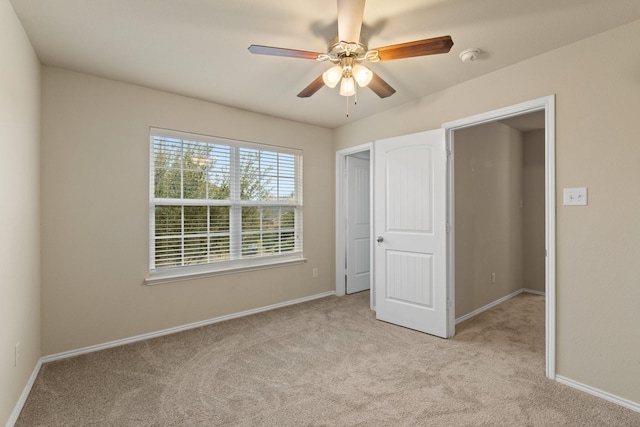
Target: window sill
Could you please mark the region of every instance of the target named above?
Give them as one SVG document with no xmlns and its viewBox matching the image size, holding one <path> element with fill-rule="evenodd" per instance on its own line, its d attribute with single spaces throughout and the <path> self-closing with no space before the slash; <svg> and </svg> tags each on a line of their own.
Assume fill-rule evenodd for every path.
<svg viewBox="0 0 640 427">
<path fill-rule="evenodd" d="M 163 271 L 159 273 L 152 273 L 144 280 L 145 284 L 149 286 L 182 281 L 198 279 L 215 276 L 231 274 L 257 270 L 273 268 L 298 264 L 307 262 L 306 258 L 302 257 L 297 257 L 285 259 L 265 261 L 260 263 L 253 263 L 248 265 L 244 265 L 216 267 L 189 272 Z"/>
</svg>

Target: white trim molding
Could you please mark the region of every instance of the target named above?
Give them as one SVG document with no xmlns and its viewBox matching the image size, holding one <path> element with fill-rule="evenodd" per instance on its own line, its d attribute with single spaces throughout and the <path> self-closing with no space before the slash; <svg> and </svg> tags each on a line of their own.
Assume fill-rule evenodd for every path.
<svg viewBox="0 0 640 427">
<path fill-rule="evenodd" d="M 196 268 L 192 268 L 192 271 L 188 273 L 185 272 L 172 274 L 171 271 L 147 277 L 144 282 L 148 286 L 205 278 L 215 276 L 224 275 L 263 269 L 267 269 L 281 267 L 308 262 L 305 257 L 295 257 L 284 257 L 280 259 L 261 260 L 260 258 L 253 259 L 254 263 L 250 263 L 245 266 L 238 265 L 231 267 L 224 266 L 215 268 L 215 266 L 207 265 L 200 271 Z"/>
<path fill-rule="evenodd" d="M 626 408 L 640 413 L 640 403 L 634 402 L 629 400 L 581 383 L 577 381 L 558 375 L 555 378 L 559 383 L 592 395 Z"/>
<path fill-rule="evenodd" d="M 496 306 L 524 292 L 523 288 L 516 291 L 477 309 L 467 314 L 455 319 L 455 324 L 458 324 L 475 316 Z"/>
<path fill-rule="evenodd" d="M 367 151 L 370 153 L 371 166 L 370 169 L 370 235 L 373 236 L 373 170 L 374 148 L 373 142 L 363 144 L 336 151 L 335 166 L 335 225 L 336 223 L 335 232 L 335 292 L 337 296 L 343 296 L 346 294 L 345 289 L 345 281 L 346 269 L 344 268 L 346 255 L 346 237 L 345 233 L 346 221 L 346 192 L 345 188 L 346 182 L 345 176 L 346 170 L 346 158 L 350 155 Z M 374 274 L 371 270 L 370 279 L 370 289 L 371 291 L 370 308 L 375 309 L 374 296 Z M 373 243 L 371 243 L 370 252 L 370 265 L 373 266 Z"/>
<path fill-rule="evenodd" d="M 523 293 L 529 293 L 543 296 L 546 294 L 543 292 L 526 288 L 522 288 L 509 294 L 475 310 L 454 320 L 456 325 L 475 316 L 496 306 L 510 299 Z"/>
<path fill-rule="evenodd" d="M 13 427 L 21 412 L 43 364 L 76 356 L 149 339 L 183 331 L 220 322 L 300 303 L 335 295 L 334 290 L 323 293 L 288 301 L 202 321 L 123 339 L 42 357 L 38 361 L 28 381 L 7 422 L 5 427 Z M 640 404 L 561 376 L 556 376 L 555 380 L 563 384 L 640 413 Z M 458 323 L 524 292 L 530 292 L 536 294 L 542 293 L 523 288 L 456 320 Z"/>
<path fill-rule="evenodd" d="M 233 319 L 289 306 L 330 296 L 335 295 L 334 290 L 322 293 L 283 302 L 222 316 L 162 330 L 95 345 L 56 354 L 45 356 L 41 359 L 43 363 L 64 359 L 106 349 L 120 346 L 158 337 L 201 327 Z"/>
<path fill-rule="evenodd" d="M 555 95 L 550 95 L 473 116 L 445 123 L 441 126 L 446 130 L 446 139 L 447 149 L 455 155 L 454 131 L 461 129 L 538 111 L 544 111 L 545 117 L 545 216 L 546 280 L 545 293 L 546 297 L 545 320 L 546 327 L 545 336 L 545 354 L 546 376 L 552 379 L 556 378 L 556 217 L 555 138 Z M 451 226 L 448 245 L 449 249 L 448 286 L 450 305 L 455 301 L 455 249 L 454 245 L 455 231 L 455 208 L 452 191 L 453 181 L 454 161 L 449 168 L 448 185 L 448 202 L 449 216 L 448 221 Z M 453 311 L 450 307 L 449 319 L 450 329 L 454 330 L 455 321 Z"/>
<path fill-rule="evenodd" d="M 25 387 L 6 424 L 6 427 L 13 427 L 21 412 L 43 364 L 111 348 L 141 341 L 188 330 L 220 322 L 289 306 L 335 295 L 335 290 L 313 295 L 257 308 L 184 325 L 113 341 L 41 357 L 38 361 Z"/>
<path fill-rule="evenodd" d="M 15 423 L 18 419 L 21 412 L 25 404 L 33 386 L 43 363 L 41 357 L 37 362 L 32 373 L 27 382 L 27 383 L 6 423 L 6 427 L 13 427 Z"/>
</svg>

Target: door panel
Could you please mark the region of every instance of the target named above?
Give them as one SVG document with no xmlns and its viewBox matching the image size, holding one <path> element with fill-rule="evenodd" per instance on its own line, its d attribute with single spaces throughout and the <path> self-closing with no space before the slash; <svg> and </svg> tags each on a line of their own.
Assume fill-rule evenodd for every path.
<svg viewBox="0 0 640 427">
<path fill-rule="evenodd" d="M 370 249 L 371 245 L 370 236 L 370 161 L 365 159 L 350 156 L 346 158 L 348 195 L 347 208 L 347 231 L 346 266 L 347 276 L 346 293 L 350 294 L 370 289 Z"/>
<path fill-rule="evenodd" d="M 388 231 L 426 233 L 432 232 L 431 182 L 432 166 L 431 156 L 432 147 L 415 145 L 414 146 L 394 148 L 386 152 L 387 183 L 389 188 L 393 190 L 387 193 L 387 227 Z"/>
<path fill-rule="evenodd" d="M 448 337 L 447 322 L 448 305 L 446 275 L 446 175 L 445 132 L 441 129 L 383 140 L 375 142 L 375 173 L 374 177 L 375 201 L 375 235 L 378 241 L 374 250 L 375 270 L 376 314 L 378 319 L 442 337 Z"/>
<path fill-rule="evenodd" d="M 388 272 L 387 295 L 387 300 L 428 308 L 433 308 L 433 270 L 432 266 L 433 256 L 427 254 L 396 251 L 389 250 L 387 253 L 387 268 Z"/>
</svg>

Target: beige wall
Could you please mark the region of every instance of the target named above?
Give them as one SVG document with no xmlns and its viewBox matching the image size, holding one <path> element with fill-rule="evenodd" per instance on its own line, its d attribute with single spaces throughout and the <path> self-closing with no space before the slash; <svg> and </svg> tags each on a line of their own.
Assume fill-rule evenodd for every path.
<svg viewBox="0 0 640 427">
<path fill-rule="evenodd" d="M 455 317 L 459 318 L 522 288 L 545 292 L 545 131 L 540 130 L 523 133 L 497 122 L 456 130 L 454 147 L 455 155 L 455 212 L 456 288 Z M 491 273 L 496 273 L 496 283 L 491 283 Z"/>
<path fill-rule="evenodd" d="M 42 307 L 43 353 L 47 355 L 199 321 L 333 290 L 334 200 L 333 181 L 334 155 L 330 130 L 269 117 L 153 90 L 43 66 L 42 119 L 42 238 L 43 303 Z M 148 272 L 149 130 L 151 126 L 304 149 L 304 251 L 308 262 L 296 265 L 153 286 L 142 284 Z M 313 267 L 319 268 L 319 278 L 311 279 Z"/>
<path fill-rule="evenodd" d="M 440 127 L 443 123 L 556 93 L 557 265 L 557 374 L 636 402 L 640 402 L 640 360 L 640 309 L 640 278 L 637 267 L 637 256 L 640 252 L 640 194 L 636 185 L 640 180 L 640 147 L 637 134 L 638 113 L 640 109 L 640 42 L 640 20 L 630 24 L 531 59 L 377 115 L 350 124 L 335 130 L 335 150 L 378 139 Z M 561 204 L 561 188 L 584 186 L 589 188 L 589 207 L 566 207 Z"/>
<path fill-rule="evenodd" d="M 523 215 L 520 203 L 522 199 L 523 157 L 523 140 L 521 132 L 497 122 L 457 130 L 454 135 L 455 183 L 455 317 L 458 318 L 523 288 Z M 492 283 L 491 273 L 495 273 L 495 283 Z"/>
<path fill-rule="evenodd" d="M 9 1 L 1 0 L 0 5 L 0 86 L 0 243 L 1 248 L 0 265 L 0 425 L 4 425 L 11 413 L 40 356 L 40 264 L 39 165 L 40 109 L 40 64 Z M 20 359 L 18 366 L 14 366 L 14 347 L 20 341 Z"/>
<path fill-rule="evenodd" d="M 523 287 L 545 293 L 545 134 L 544 130 L 538 130 L 523 133 L 523 139 L 523 244 Z"/>
<path fill-rule="evenodd" d="M 321 129 L 155 91 L 46 67 L 42 68 L 42 111 L 41 182 L 43 303 L 42 308 L 42 354 L 50 354 L 309 295 L 333 289 L 333 185 L 333 151 L 378 139 L 439 127 L 442 123 L 556 93 L 557 221 L 558 374 L 640 403 L 639 373 L 640 288 L 635 255 L 640 252 L 640 197 L 632 184 L 640 181 L 640 150 L 635 123 L 640 106 L 640 43 L 640 22 L 635 22 L 343 127 L 332 132 Z M 148 206 L 148 126 L 156 126 L 296 147 L 305 149 L 305 252 L 310 262 L 302 265 L 150 287 L 141 284 L 147 272 Z M 3 251 L 0 290 L 0 422 L 8 416 L 39 355 L 39 302 L 38 185 L 39 89 L 37 60 L 8 1 L 0 2 L 0 117 L 3 133 L 0 143 Z M 560 204 L 562 187 L 588 186 L 589 207 L 565 207 Z M 13 345 L 21 340 L 23 365 L 13 368 Z M 311 280 L 311 268 L 320 268 L 320 279 Z M 7 160 L 20 159 L 20 168 Z"/>
</svg>

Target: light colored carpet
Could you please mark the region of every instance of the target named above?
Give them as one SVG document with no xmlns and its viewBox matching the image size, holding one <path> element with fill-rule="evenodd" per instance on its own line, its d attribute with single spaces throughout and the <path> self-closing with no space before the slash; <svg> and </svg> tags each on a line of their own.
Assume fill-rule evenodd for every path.
<svg viewBox="0 0 640 427">
<path fill-rule="evenodd" d="M 455 426 L 501 425 L 510 426 L 640 426 L 640 414 L 544 378 L 544 297 L 523 294 L 457 326 L 455 338 L 444 340 L 376 320 L 368 308 L 368 292 L 345 297 L 331 297 L 150 340 L 51 363 L 43 366 L 16 426 Z"/>
</svg>

